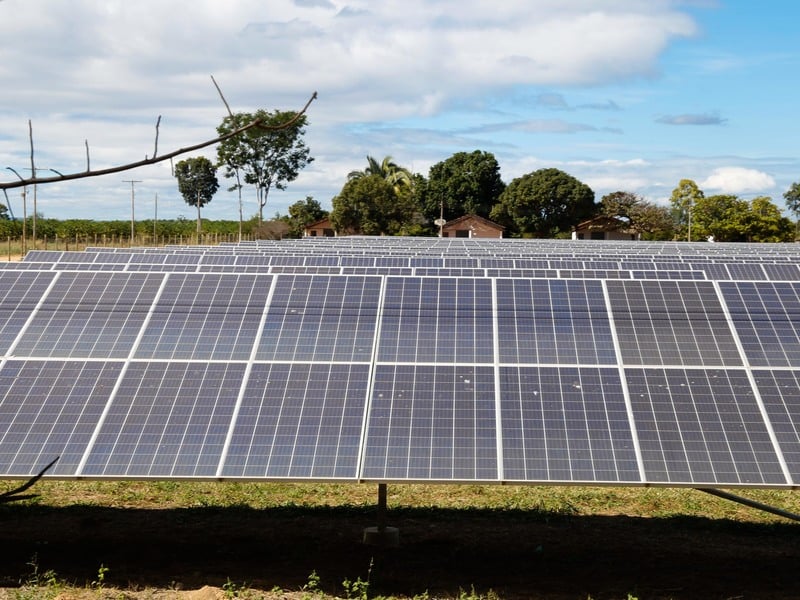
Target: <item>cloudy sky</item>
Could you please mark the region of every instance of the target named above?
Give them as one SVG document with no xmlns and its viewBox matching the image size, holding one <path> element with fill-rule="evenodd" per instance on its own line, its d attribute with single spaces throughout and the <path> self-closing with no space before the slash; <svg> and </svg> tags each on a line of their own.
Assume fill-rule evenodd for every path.
<svg viewBox="0 0 800 600">
<path fill-rule="evenodd" d="M 800 179 L 798 96 L 800 57 L 796 40 L 800 3 L 790 0 L 519 0 L 145 0 L 0 0 L 0 174 L 2 182 L 30 172 L 29 121 L 33 131 L 35 162 L 41 176 L 85 170 L 87 143 L 93 170 L 152 157 L 159 115 L 159 155 L 212 138 L 226 111 L 211 79 L 214 75 L 233 111 L 299 110 L 315 90 L 320 96 L 309 107 L 306 140 L 315 159 L 284 192 L 272 192 L 264 214 L 284 213 L 290 204 L 311 195 L 327 209 L 351 170 L 366 167 L 366 156 L 392 156 L 398 163 L 426 176 L 430 166 L 460 151 L 484 150 L 496 155 L 505 182 L 540 168 L 558 167 L 593 187 L 597 198 L 617 190 L 631 191 L 657 202 L 665 202 L 681 178 L 694 179 L 707 194 L 730 193 L 746 198 L 768 194 L 783 208 L 783 192 Z M 130 219 L 131 180 L 135 180 L 136 218 L 152 218 L 157 195 L 158 218 L 192 217 L 166 162 L 115 175 L 37 187 L 38 212 L 53 218 Z M 221 190 L 203 212 L 210 218 L 238 218 L 238 201 L 220 172 Z M 8 198 L 15 216 L 22 216 L 21 189 L 13 189 Z M 245 189 L 245 217 L 258 211 L 253 190 Z M 193 155 L 216 156 L 213 147 Z"/>
</svg>

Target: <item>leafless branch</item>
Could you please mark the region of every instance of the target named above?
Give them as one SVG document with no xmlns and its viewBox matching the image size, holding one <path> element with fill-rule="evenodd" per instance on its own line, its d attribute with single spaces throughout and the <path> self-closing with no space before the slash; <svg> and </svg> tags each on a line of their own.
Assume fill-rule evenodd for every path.
<svg viewBox="0 0 800 600">
<path fill-rule="evenodd" d="M 211 75 L 212 82 L 213 82 L 227 110 L 230 117 L 234 116 L 232 111 L 222 92 L 213 75 Z"/>
<path fill-rule="evenodd" d="M 258 128 L 273 131 L 281 130 L 290 127 L 304 115 L 310 105 L 317 97 L 317 92 L 314 92 L 305 105 L 292 119 L 279 125 L 270 126 L 263 123 L 262 119 L 258 118 L 224 135 L 196 144 L 173 151 L 158 157 L 154 157 L 118 166 L 92 171 L 89 167 L 88 142 L 86 142 L 87 160 L 87 170 L 83 172 L 65 174 L 56 176 L 37 178 L 34 173 L 30 178 L 17 181 L 5 182 L 0 182 L 0 189 L 4 190 L 36 184 L 44 184 L 99 176 L 122 172 L 168 160 L 176 156 L 190 152 L 221 142 L 236 136 L 252 128 Z"/>
<path fill-rule="evenodd" d="M 158 151 L 158 146 L 159 128 L 161 119 L 161 115 L 159 115 L 157 120 L 156 127 L 155 145 L 154 149 L 153 158 L 157 157 Z"/>
<path fill-rule="evenodd" d="M 34 161 L 34 148 L 32 128 L 32 123 L 29 118 L 29 130 L 30 150 L 31 172 L 31 176 L 35 178 L 36 172 Z"/>
</svg>

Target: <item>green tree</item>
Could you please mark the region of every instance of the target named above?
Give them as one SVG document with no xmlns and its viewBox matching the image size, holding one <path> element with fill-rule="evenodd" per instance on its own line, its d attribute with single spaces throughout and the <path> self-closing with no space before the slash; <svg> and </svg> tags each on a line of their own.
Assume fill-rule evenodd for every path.
<svg viewBox="0 0 800 600">
<path fill-rule="evenodd" d="M 442 211 L 446 221 L 472 213 L 487 218 L 506 187 L 500 176 L 500 167 L 494 155 L 488 152 L 477 150 L 470 153 L 464 152 L 456 153 L 447 159 L 432 166 L 429 171 L 427 189 L 422 207 L 425 217 L 432 221 L 439 218 Z"/>
<path fill-rule="evenodd" d="M 692 240 L 704 240 L 713 237 L 713 241 L 724 242 L 739 242 L 748 240 L 751 216 L 749 203 L 733 195 L 714 195 L 706 197 L 704 196 L 697 199 L 692 206 Z"/>
<path fill-rule="evenodd" d="M 693 234 L 700 238 L 708 238 L 713 236 L 714 241 L 727 242 L 783 242 L 792 241 L 794 236 L 794 227 L 791 220 L 782 215 L 779 208 L 767 197 L 758 197 L 749 202 L 734 195 L 713 195 L 699 199 L 694 208 Z"/>
<path fill-rule="evenodd" d="M 783 195 L 786 206 L 794 215 L 796 220 L 796 238 L 799 229 L 800 231 L 800 183 L 796 182 L 791 185 L 791 186 Z"/>
<path fill-rule="evenodd" d="M 262 109 L 253 114 L 239 113 L 226 117 L 216 130 L 222 136 L 259 118 L 264 126 L 250 129 L 243 133 L 223 141 L 217 147 L 218 165 L 223 168 L 225 178 L 236 177 L 237 182 L 229 190 L 240 190 L 239 173 L 243 174 L 244 183 L 255 186 L 257 196 L 259 226 L 263 221 L 263 214 L 271 188 L 284 190 L 288 184 L 296 179 L 300 171 L 314 160 L 304 140 L 306 116 L 292 111 L 266 111 Z"/>
<path fill-rule="evenodd" d="M 653 241 L 658 240 L 662 241 L 672 239 L 674 232 L 674 222 L 670 210 L 665 206 L 660 206 L 648 201 L 642 201 L 633 208 L 631 217 L 635 231 L 641 235 L 641 239 Z"/>
<path fill-rule="evenodd" d="M 216 171 L 213 163 L 204 156 L 183 159 L 175 165 L 175 176 L 178 181 L 178 188 L 186 203 L 191 206 L 195 206 L 197 210 L 197 234 L 201 233 L 201 207 L 210 202 L 219 187 Z"/>
<path fill-rule="evenodd" d="M 10 220 L 7 207 L 4 204 L 0 203 L 0 220 Z"/>
<path fill-rule="evenodd" d="M 391 156 L 387 156 L 379 163 L 374 157 L 367 155 L 368 166 L 362 171 L 355 170 L 348 173 L 348 180 L 357 179 L 374 175 L 380 176 L 392 186 L 396 194 L 401 195 L 410 191 L 413 185 L 413 177 L 411 172 L 406 168 L 395 163 Z"/>
<path fill-rule="evenodd" d="M 285 220 L 289 228 L 287 233 L 288 237 L 297 238 L 302 237 L 305 227 L 310 224 L 320 220 L 329 214 L 321 206 L 319 202 L 315 200 L 311 196 L 307 196 L 304 200 L 300 200 L 289 206 L 288 211 L 288 216 Z"/>
<path fill-rule="evenodd" d="M 669 209 L 650 202 L 633 193 L 624 191 L 618 191 L 603 196 L 600 205 L 600 212 L 607 216 L 621 218 L 628 222 L 630 230 L 638 234 L 642 239 L 651 240 L 666 240 L 672 238 L 673 228 L 673 221 Z"/>
<path fill-rule="evenodd" d="M 569 174 L 554 168 L 548 168 L 535 171 L 517 178 L 510 183 L 491 212 L 491 218 L 504 225 L 517 235 L 540 237 L 552 237 L 570 230 L 574 225 L 596 213 L 595 196 L 592 189 Z"/>
<path fill-rule="evenodd" d="M 689 241 L 693 240 L 693 208 L 704 196 L 704 194 L 693 180 L 687 179 L 682 179 L 672 193 L 670 201 L 672 206 L 673 218 L 676 225 L 676 235 L 678 239 L 685 239 Z"/>
<path fill-rule="evenodd" d="M 340 194 L 333 198 L 332 203 L 331 222 L 338 231 L 353 234 L 375 235 L 396 234 L 414 218 L 414 210 L 410 199 L 397 195 L 392 185 L 380 175 L 370 175 L 351 179 L 346 182 Z"/>
<path fill-rule="evenodd" d="M 790 219 L 782 215 L 778 206 L 774 204 L 770 197 L 756 197 L 750 203 L 751 221 L 748 233 L 749 241 L 758 242 L 792 242 L 795 238 L 795 227 Z"/>
</svg>

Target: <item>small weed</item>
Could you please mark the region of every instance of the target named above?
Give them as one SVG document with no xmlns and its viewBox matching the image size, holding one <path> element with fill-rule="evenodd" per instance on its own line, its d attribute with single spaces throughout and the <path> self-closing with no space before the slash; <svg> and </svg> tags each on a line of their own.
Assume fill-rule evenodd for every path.
<svg viewBox="0 0 800 600">
<path fill-rule="evenodd" d="M 305 600 L 310 600 L 314 598 L 322 597 L 323 593 L 320 586 L 321 580 L 316 571 L 312 571 L 308 578 L 307 583 L 302 587 L 301 591 L 303 592 L 302 599 Z"/>
<path fill-rule="evenodd" d="M 91 587 L 95 589 L 103 589 L 105 585 L 106 574 L 110 571 L 110 568 L 106 567 L 101 563 L 97 573 L 96 579 L 91 582 Z"/>
<path fill-rule="evenodd" d="M 44 598 L 53 598 L 60 594 L 63 584 L 58 579 L 56 573 L 52 570 L 41 571 L 38 559 L 38 555 L 35 553 L 28 563 L 32 570 L 23 580 L 20 580 L 21 586 L 15 590 L 15 600 L 32 600 Z"/>
<path fill-rule="evenodd" d="M 463 589 L 459 590 L 458 600 L 500 600 L 498 595 L 494 591 L 490 589 L 485 596 L 476 592 L 474 586 L 471 586 L 470 591 L 471 592 L 467 592 Z"/>
<path fill-rule="evenodd" d="M 345 597 L 349 600 L 368 600 L 369 594 L 370 581 L 374 563 L 374 558 L 371 558 L 366 581 L 362 580 L 359 576 L 354 582 L 346 578 L 342 584 L 346 595 Z"/>
<path fill-rule="evenodd" d="M 246 583 L 237 584 L 228 578 L 225 584 L 222 585 L 223 594 L 225 599 L 241 599 L 246 600 L 256 598 L 256 594 Z M 279 587 L 277 594 L 282 592 Z M 277 589 L 273 588 L 273 593 Z M 264 596 L 257 596 L 262 598 Z"/>
</svg>

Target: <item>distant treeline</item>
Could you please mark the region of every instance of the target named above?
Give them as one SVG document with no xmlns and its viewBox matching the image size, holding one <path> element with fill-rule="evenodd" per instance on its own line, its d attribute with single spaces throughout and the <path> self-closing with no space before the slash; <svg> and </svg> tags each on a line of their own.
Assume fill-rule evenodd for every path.
<svg viewBox="0 0 800 600">
<path fill-rule="evenodd" d="M 102 238 L 131 238 L 131 220 L 121 220 L 105 221 L 85 219 L 67 219 L 63 220 L 38 217 L 35 223 L 35 234 L 37 239 Z M 196 221 L 182 218 L 166 220 L 147 220 L 135 221 L 135 237 L 155 236 L 161 238 L 189 238 L 196 236 L 197 226 Z M 202 225 L 203 234 L 225 237 L 239 234 L 239 222 L 226 220 L 203 220 Z M 0 219 L 0 238 L 21 238 L 23 234 L 23 220 Z M 257 232 L 257 219 L 242 222 L 242 235 L 250 238 Z M 33 218 L 29 217 L 25 224 L 25 236 L 32 239 L 34 226 Z"/>
</svg>

